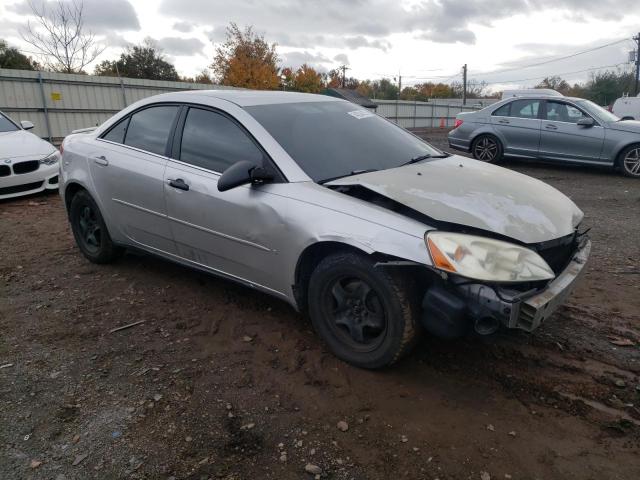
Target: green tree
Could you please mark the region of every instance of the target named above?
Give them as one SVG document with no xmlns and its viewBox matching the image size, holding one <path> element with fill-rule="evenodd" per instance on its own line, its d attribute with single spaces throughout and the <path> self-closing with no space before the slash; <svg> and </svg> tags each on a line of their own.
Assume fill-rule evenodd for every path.
<svg viewBox="0 0 640 480">
<path fill-rule="evenodd" d="M 584 96 L 589 99 L 600 105 L 608 105 L 612 103 L 617 99 L 633 89 L 634 76 L 632 73 L 615 71 L 594 72 L 584 88 Z"/>
<path fill-rule="evenodd" d="M 552 77 L 547 77 L 537 85 L 536 84 L 535 88 L 544 88 L 556 90 L 564 95 L 568 95 L 571 87 L 567 81 L 558 76 L 550 76 Z"/>
<path fill-rule="evenodd" d="M 0 68 L 12 69 L 33 70 L 39 69 L 39 65 L 29 57 L 26 56 L 20 52 L 17 48 L 9 46 L 6 41 L 0 39 Z"/>
<path fill-rule="evenodd" d="M 374 81 L 372 84 L 373 98 L 388 100 L 394 100 L 398 98 L 398 86 L 389 79 L 383 78 L 383 79 Z"/>
<path fill-rule="evenodd" d="M 166 61 L 162 53 L 151 40 L 147 39 L 142 45 L 128 47 L 126 51 L 121 54 L 119 59 L 111 61 L 106 60 L 100 63 L 95 69 L 95 75 L 108 76 L 117 76 L 118 74 L 123 77 L 175 81 L 179 80 L 178 74 L 174 66 Z"/>
<path fill-rule="evenodd" d="M 234 22 L 227 27 L 226 42 L 217 47 L 213 63 L 210 67 L 214 72 L 219 82 L 224 85 L 255 89 L 277 89 L 280 83 L 278 64 L 279 59 L 276 50 L 276 43 L 269 44 L 261 35 L 256 34 L 251 26 L 241 30 Z"/>
</svg>

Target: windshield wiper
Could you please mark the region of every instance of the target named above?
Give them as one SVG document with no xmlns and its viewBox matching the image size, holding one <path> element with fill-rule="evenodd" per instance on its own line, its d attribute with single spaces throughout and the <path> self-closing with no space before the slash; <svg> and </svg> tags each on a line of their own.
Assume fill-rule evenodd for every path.
<svg viewBox="0 0 640 480">
<path fill-rule="evenodd" d="M 337 176 L 324 179 L 317 182 L 317 183 L 322 185 L 323 184 L 336 180 L 343 178 L 349 177 L 355 175 L 366 173 L 369 173 L 378 171 L 378 169 L 366 169 L 362 170 L 355 170 L 350 172 L 350 173 Z"/>
<path fill-rule="evenodd" d="M 400 166 L 404 166 L 412 164 L 417 163 L 424 160 L 436 158 L 446 158 L 450 156 L 450 155 L 446 153 L 442 153 L 442 154 L 435 155 L 431 154 L 425 154 L 414 157 L 407 162 L 400 165 Z"/>
</svg>

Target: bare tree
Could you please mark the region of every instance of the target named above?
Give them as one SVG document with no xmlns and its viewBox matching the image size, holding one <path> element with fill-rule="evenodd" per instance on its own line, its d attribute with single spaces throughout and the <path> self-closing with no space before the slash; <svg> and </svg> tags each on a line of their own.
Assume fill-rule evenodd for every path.
<svg viewBox="0 0 640 480">
<path fill-rule="evenodd" d="M 92 32 L 84 30 L 83 2 L 76 0 L 56 0 L 49 8 L 46 1 L 37 6 L 33 1 L 29 0 L 28 4 L 36 18 L 34 23 L 29 21 L 25 30 L 21 35 L 23 40 L 35 47 L 42 58 L 44 66 L 52 70 L 65 73 L 75 73 L 82 72 L 85 67 L 93 61 L 107 48 L 98 44 Z"/>
</svg>

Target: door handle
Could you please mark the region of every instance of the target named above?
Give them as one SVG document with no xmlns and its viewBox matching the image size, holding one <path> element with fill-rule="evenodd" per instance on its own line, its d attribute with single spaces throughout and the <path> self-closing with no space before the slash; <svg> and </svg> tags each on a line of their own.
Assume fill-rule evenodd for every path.
<svg viewBox="0 0 640 480">
<path fill-rule="evenodd" d="M 189 186 L 183 179 L 179 178 L 177 179 L 170 179 L 169 178 L 168 183 L 171 187 L 185 191 L 189 191 Z"/>
<path fill-rule="evenodd" d="M 504 124 L 508 124 L 511 123 L 507 120 L 499 120 L 499 123 Z"/>
<path fill-rule="evenodd" d="M 550 124 L 549 124 L 545 126 L 546 129 L 551 130 L 557 130 L 558 128 L 557 126 Z"/>
<path fill-rule="evenodd" d="M 104 166 L 107 166 L 109 163 L 107 159 L 104 155 L 100 155 L 102 156 L 94 157 L 93 159 L 96 164 Z"/>
</svg>

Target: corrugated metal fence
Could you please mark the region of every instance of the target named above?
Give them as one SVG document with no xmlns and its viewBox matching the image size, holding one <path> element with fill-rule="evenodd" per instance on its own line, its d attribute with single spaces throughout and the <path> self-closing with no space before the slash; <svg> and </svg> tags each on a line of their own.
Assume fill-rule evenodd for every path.
<svg viewBox="0 0 640 480">
<path fill-rule="evenodd" d="M 128 105 L 143 98 L 154 95 L 171 91 L 219 88 L 231 88 L 226 87 L 180 82 L 161 81 L 71 74 L 4 69 L 0 69 L 0 110 L 16 120 L 29 119 L 35 124 L 34 134 L 57 143 L 73 130 L 98 125 Z"/>
<path fill-rule="evenodd" d="M 111 116 L 132 103 L 146 97 L 171 91 L 220 88 L 232 88 L 215 85 L 123 78 L 0 69 L 0 110 L 16 120 L 31 120 L 35 125 L 34 133 L 57 144 L 73 130 L 99 125 Z M 494 102 L 483 98 L 481 106 L 478 100 L 469 100 L 468 106 L 462 106 L 459 99 L 440 99 L 429 102 L 374 100 L 378 105 L 377 113 L 407 128 L 451 127 L 458 112 L 475 110 Z"/>
<path fill-rule="evenodd" d="M 482 108 L 498 100 L 488 100 L 483 99 L 483 104 L 479 104 L 477 100 L 472 100 L 464 107 L 458 99 L 456 103 L 448 103 L 446 99 L 435 99 L 429 102 L 409 101 L 377 100 L 373 100 L 378 106 L 377 113 L 387 118 L 405 128 L 427 128 L 452 127 L 455 121 L 455 117 L 459 113 L 467 111 L 474 111 Z"/>
</svg>

